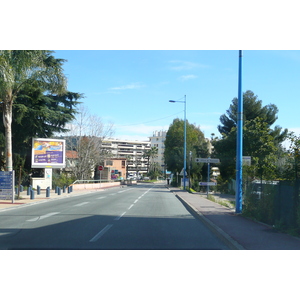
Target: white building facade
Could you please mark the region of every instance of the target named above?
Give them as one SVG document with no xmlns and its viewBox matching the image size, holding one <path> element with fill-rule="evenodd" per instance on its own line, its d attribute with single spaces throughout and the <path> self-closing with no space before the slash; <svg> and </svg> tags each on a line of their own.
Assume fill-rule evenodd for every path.
<svg viewBox="0 0 300 300">
<path fill-rule="evenodd" d="M 165 174 L 166 168 L 164 160 L 164 156 L 165 146 L 164 142 L 165 142 L 167 131 L 163 130 L 159 130 L 161 131 L 154 131 L 152 137 L 149 137 L 151 146 L 151 148 L 154 147 L 158 148 L 158 155 L 154 160 L 155 163 L 157 163 L 161 171 Z"/>
<path fill-rule="evenodd" d="M 106 150 L 111 153 L 111 157 L 118 158 L 126 158 L 127 170 L 128 173 L 135 176 L 142 175 L 146 175 L 147 171 L 147 159 L 142 156 L 144 156 L 144 152 L 150 149 L 150 142 L 144 141 L 136 141 L 113 139 L 107 139 L 102 142 L 102 150 Z"/>
</svg>

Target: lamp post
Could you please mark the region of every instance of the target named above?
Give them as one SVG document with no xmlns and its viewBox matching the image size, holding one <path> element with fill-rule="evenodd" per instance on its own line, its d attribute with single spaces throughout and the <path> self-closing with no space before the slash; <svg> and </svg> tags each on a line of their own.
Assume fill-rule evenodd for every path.
<svg viewBox="0 0 300 300">
<path fill-rule="evenodd" d="M 242 170 L 243 140 L 243 104 L 242 81 L 242 50 L 239 50 L 239 67 L 238 90 L 238 101 L 237 124 L 237 140 L 236 163 L 236 171 L 237 169 L 236 176 L 236 213 L 241 213 L 242 211 L 242 181 L 243 177 Z"/>
<path fill-rule="evenodd" d="M 173 100 L 169 100 L 169 102 L 174 103 L 178 102 L 180 103 L 184 103 L 184 161 L 183 176 L 184 186 L 184 190 L 186 190 L 186 95 L 184 95 L 184 101 Z"/>
</svg>

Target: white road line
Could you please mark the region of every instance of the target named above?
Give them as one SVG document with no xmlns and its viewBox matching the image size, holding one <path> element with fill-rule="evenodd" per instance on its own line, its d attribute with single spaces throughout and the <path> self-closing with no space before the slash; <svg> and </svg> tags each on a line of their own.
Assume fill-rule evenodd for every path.
<svg viewBox="0 0 300 300">
<path fill-rule="evenodd" d="M 73 206 L 77 206 L 77 207 L 85 205 L 89 203 L 90 202 L 84 202 L 80 203 Z"/>
<path fill-rule="evenodd" d="M 26 220 L 29 222 L 33 222 L 39 220 L 40 217 L 37 217 L 32 219 Z"/>
<path fill-rule="evenodd" d="M 125 212 L 123 213 L 118 217 L 117 216 L 114 220 L 118 221 L 119 220 L 127 213 Z"/>
<path fill-rule="evenodd" d="M 90 242 L 94 242 L 96 241 L 106 233 L 113 225 L 114 224 L 109 224 L 107 225 L 96 235 L 90 240 Z"/>
<path fill-rule="evenodd" d="M 129 210 L 135 205 L 133 204 L 131 205 L 130 206 L 128 209 Z"/>
<path fill-rule="evenodd" d="M 55 212 L 51 213 L 41 216 L 31 219 L 27 220 L 27 221 L 31 222 L 44 219 L 60 213 L 61 212 Z"/>
<path fill-rule="evenodd" d="M 97 199 L 101 199 L 106 198 L 106 196 L 102 196 L 102 197 L 95 198 Z"/>
</svg>

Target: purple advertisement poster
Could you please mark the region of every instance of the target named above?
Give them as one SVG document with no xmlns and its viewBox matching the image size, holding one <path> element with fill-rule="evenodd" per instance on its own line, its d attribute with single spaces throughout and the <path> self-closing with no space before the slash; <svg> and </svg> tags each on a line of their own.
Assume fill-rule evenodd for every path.
<svg viewBox="0 0 300 300">
<path fill-rule="evenodd" d="M 43 139 L 33 139 L 32 162 L 32 167 L 43 167 L 47 166 L 52 167 L 64 167 L 65 161 L 65 140 Z"/>
</svg>

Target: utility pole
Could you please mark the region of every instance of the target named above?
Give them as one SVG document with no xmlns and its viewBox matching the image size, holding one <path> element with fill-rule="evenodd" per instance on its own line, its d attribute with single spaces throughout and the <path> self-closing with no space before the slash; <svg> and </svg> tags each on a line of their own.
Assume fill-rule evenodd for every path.
<svg viewBox="0 0 300 300">
<path fill-rule="evenodd" d="M 239 68 L 238 91 L 238 100 L 237 123 L 237 140 L 236 163 L 236 213 L 241 213 L 242 211 L 242 166 L 243 144 L 243 105 L 242 82 L 242 50 L 239 50 Z"/>
</svg>

